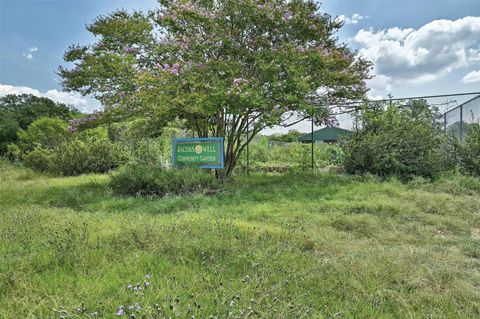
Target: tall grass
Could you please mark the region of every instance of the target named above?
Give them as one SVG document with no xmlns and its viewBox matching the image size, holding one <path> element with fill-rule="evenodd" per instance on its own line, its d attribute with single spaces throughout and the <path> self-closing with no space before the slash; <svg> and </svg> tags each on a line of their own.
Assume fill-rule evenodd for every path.
<svg viewBox="0 0 480 319">
<path fill-rule="evenodd" d="M 0 169 L 0 318 L 117 318 L 116 313 L 156 318 L 349 318 L 477 318 L 480 314 L 480 207 L 478 180 L 457 178 L 429 184 L 419 180 L 406 184 L 393 180 L 381 182 L 371 177 L 351 177 L 336 175 L 287 174 L 274 176 L 258 175 L 237 178 L 227 185 L 224 192 L 209 196 L 196 194 L 155 199 L 116 196 L 109 188 L 109 176 L 98 175 L 58 178 L 35 174 L 20 167 L 2 163 Z"/>
</svg>

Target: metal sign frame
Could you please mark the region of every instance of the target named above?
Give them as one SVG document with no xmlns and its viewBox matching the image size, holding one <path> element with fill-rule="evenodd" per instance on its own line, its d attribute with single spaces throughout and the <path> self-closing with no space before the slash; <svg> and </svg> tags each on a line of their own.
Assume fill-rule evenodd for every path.
<svg viewBox="0 0 480 319">
<path fill-rule="evenodd" d="M 172 167 L 189 167 L 206 168 L 211 169 L 220 168 L 224 168 L 224 138 L 214 137 L 210 138 L 178 138 L 172 140 Z M 219 141 L 219 155 L 220 161 L 218 165 L 195 165 L 187 166 L 175 165 L 175 148 L 177 144 L 201 144 L 207 142 L 216 142 Z"/>
</svg>

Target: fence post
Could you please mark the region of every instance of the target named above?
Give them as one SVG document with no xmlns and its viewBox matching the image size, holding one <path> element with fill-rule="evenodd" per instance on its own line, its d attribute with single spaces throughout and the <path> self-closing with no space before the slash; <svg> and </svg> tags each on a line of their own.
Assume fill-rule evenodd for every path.
<svg viewBox="0 0 480 319">
<path fill-rule="evenodd" d="M 311 121 L 311 167 L 313 171 L 314 169 L 314 118 L 312 114 Z"/>
<path fill-rule="evenodd" d="M 460 141 L 463 142 L 463 105 L 460 105 L 460 127 L 459 125 L 460 131 Z"/>
<path fill-rule="evenodd" d="M 446 133 L 447 129 L 447 118 L 446 116 L 447 112 L 445 112 L 443 118 L 444 116 L 444 132 L 446 135 L 447 131 Z"/>
</svg>

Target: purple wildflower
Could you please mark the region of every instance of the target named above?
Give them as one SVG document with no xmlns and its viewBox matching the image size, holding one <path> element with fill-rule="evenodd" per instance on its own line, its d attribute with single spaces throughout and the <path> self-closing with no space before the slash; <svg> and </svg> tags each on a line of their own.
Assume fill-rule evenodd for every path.
<svg viewBox="0 0 480 319">
<path fill-rule="evenodd" d="M 286 11 L 283 16 L 284 21 L 287 21 L 291 19 L 292 15 L 293 14 L 289 11 Z"/>
<path fill-rule="evenodd" d="M 117 312 L 116 313 L 117 316 L 123 316 L 124 314 L 123 306 L 120 306 Z"/>
<path fill-rule="evenodd" d="M 150 279 L 151 277 L 151 275 L 150 274 L 146 274 L 145 277 L 146 279 Z"/>
<path fill-rule="evenodd" d="M 233 80 L 233 84 L 235 85 L 239 85 L 243 80 L 243 78 L 236 78 Z"/>
<path fill-rule="evenodd" d="M 74 127 L 70 126 L 68 126 L 68 131 L 71 133 L 73 133 L 77 131 L 78 129 Z"/>
</svg>

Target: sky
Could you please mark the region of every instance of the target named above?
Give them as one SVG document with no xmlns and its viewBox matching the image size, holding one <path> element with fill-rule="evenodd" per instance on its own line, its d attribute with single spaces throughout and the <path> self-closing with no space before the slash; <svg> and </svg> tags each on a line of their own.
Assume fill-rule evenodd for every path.
<svg viewBox="0 0 480 319">
<path fill-rule="evenodd" d="M 374 63 L 373 73 L 375 77 L 368 81 L 369 97 L 380 98 L 391 94 L 395 97 L 417 96 L 480 91 L 480 0 L 323 0 L 321 10 L 344 21 L 345 25 L 336 36 L 350 47 Z M 85 30 L 85 25 L 91 22 L 98 16 L 122 8 L 129 10 L 147 10 L 156 6 L 156 0 L 0 0 L 0 96 L 13 93 L 30 93 L 73 105 L 85 113 L 102 107 L 98 102 L 74 92 L 63 92 L 56 74 L 57 67 L 63 64 L 63 53 L 72 44 L 91 44 L 95 39 Z"/>
</svg>

